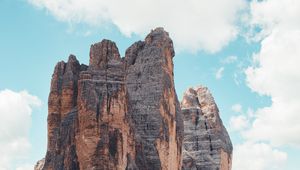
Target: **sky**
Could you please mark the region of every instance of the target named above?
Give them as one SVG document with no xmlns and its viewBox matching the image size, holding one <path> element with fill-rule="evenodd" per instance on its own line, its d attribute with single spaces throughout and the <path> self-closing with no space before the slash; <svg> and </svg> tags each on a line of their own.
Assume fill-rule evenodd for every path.
<svg viewBox="0 0 300 170">
<path fill-rule="evenodd" d="M 173 40 L 176 54 L 174 61 L 175 86 L 179 99 L 187 88 L 199 85 L 207 86 L 212 93 L 219 108 L 221 118 L 229 133 L 234 146 L 233 157 L 233 170 L 297 170 L 300 166 L 300 89 L 300 19 L 300 0 L 150 0 L 24 0 L 0 0 L 0 138 L 0 170 L 32 170 L 35 163 L 45 156 L 47 143 L 47 100 L 50 88 L 51 75 L 57 62 L 62 60 L 66 61 L 70 54 L 74 54 L 81 63 L 88 63 L 90 45 L 100 41 L 105 38 L 115 41 L 122 57 L 127 49 L 133 42 L 143 39 L 152 29 L 163 26 Z"/>
</svg>

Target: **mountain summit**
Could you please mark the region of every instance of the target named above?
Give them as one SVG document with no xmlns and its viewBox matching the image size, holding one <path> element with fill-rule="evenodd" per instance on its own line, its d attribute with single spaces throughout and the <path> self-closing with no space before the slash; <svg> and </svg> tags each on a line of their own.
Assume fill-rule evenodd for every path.
<svg viewBox="0 0 300 170">
<path fill-rule="evenodd" d="M 36 170 L 115 170 L 173 170 L 182 169 L 231 170 L 231 164 L 232 146 L 228 134 L 221 121 L 217 107 L 212 97 L 206 88 L 188 89 L 180 106 L 174 86 L 173 61 L 175 54 L 172 41 L 166 31 L 162 28 L 156 28 L 147 35 L 144 41 L 137 41 L 126 50 L 125 57 L 121 58 L 116 44 L 109 40 L 104 40 L 91 46 L 89 65 L 80 64 L 74 55 L 70 55 L 68 62 L 60 61 L 55 67 L 52 78 L 48 104 L 48 143 L 46 157 L 35 166 Z"/>
</svg>

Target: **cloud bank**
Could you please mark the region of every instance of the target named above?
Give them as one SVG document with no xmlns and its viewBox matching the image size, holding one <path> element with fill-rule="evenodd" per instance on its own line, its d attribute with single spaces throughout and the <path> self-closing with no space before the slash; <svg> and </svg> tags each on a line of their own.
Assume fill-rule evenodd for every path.
<svg viewBox="0 0 300 170">
<path fill-rule="evenodd" d="M 251 90 L 261 95 L 265 95 L 270 96 L 272 102 L 270 106 L 259 108 L 250 116 L 245 113 L 231 118 L 231 124 L 233 129 L 239 130 L 245 142 L 235 147 L 233 166 L 234 170 L 245 169 L 267 170 L 270 169 L 284 169 L 284 164 L 287 159 L 287 154 L 275 148 L 283 146 L 296 146 L 296 148 L 300 146 L 300 129 L 299 120 L 300 104 L 300 71 L 299 67 L 300 59 L 300 50 L 299 46 L 300 38 L 300 1 L 296 0 L 263 0 L 261 1 L 255 0 L 250 3 L 250 12 L 246 22 L 250 27 L 249 35 L 251 39 L 260 43 L 261 47 L 259 52 L 253 55 L 252 64 L 245 71 L 247 84 Z"/>
<path fill-rule="evenodd" d="M 220 50 L 236 37 L 239 31 L 236 24 L 239 20 L 239 14 L 246 6 L 246 1 L 244 0 L 158 0 L 66 0 L 27 0 L 33 5 L 39 8 L 44 9 L 61 21 L 73 23 L 86 23 L 93 26 L 103 26 L 108 23 L 115 25 L 124 35 L 128 36 L 135 34 L 143 36 L 152 29 L 158 26 L 164 27 L 171 35 L 177 49 L 193 51 L 204 50 L 208 52 L 216 52 Z"/>
<path fill-rule="evenodd" d="M 255 143 L 247 142 L 242 144 L 235 147 L 235 151 L 233 154 L 233 170 L 282 170 L 286 160 L 287 160 L 287 154 L 278 150 L 274 149 L 270 146 L 266 144 L 262 143 Z"/>
<path fill-rule="evenodd" d="M 13 162 L 21 160 L 25 158 L 31 146 L 29 140 L 29 133 L 31 122 L 31 115 L 33 107 L 37 107 L 41 105 L 41 101 L 37 97 L 32 95 L 25 91 L 16 92 L 9 90 L 2 90 L 0 93 L 0 147 L 0 170 L 7 170 L 12 169 Z"/>
<path fill-rule="evenodd" d="M 271 106 L 258 109 L 255 116 L 256 116 L 251 128 L 247 133 L 247 138 L 258 140 L 266 140 L 276 146 L 283 145 L 295 145 L 300 146 L 300 136 L 294 134 L 300 134 L 300 103 L 300 71 L 299 67 L 300 59 L 300 48 L 299 44 L 300 40 L 300 1 L 294 0 L 287 0 L 283 1 L 275 0 L 266 0 L 268 1 L 257 2 L 255 1 L 251 3 L 251 24 L 255 27 L 260 27 L 262 31 L 258 34 L 261 39 L 261 50 L 253 56 L 253 65 L 246 70 L 246 74 L 248 86 L 254 91 L 262 95 L 267 95 L 271 97 L 272 101 Z"/>
</svg>

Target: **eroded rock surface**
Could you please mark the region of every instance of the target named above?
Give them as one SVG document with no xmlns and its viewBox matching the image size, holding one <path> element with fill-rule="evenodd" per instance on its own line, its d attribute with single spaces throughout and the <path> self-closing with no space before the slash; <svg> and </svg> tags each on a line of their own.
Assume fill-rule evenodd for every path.
<svg viewBox="0 0 300 170">
<path fill-rule="evenodd" d="M 189 170 L 231 170 L 232 149 L 232 145 L 228 134 L 220 118 L 218 108 L 211 94 L 207 88 L 202 86 L 195 88 L 189 88 L 185 93 L 181 105 L 184 123 L 183 157 L 183 162 L 182 169 Z"/>
<path fill-rule="evenodd" d="M 104 40 L 91 46 L 90 53 L 90 62 L 88 66 L 79 63 L 75 56 L 71 55 L 67 63 L 61 61 L 56 66 L 52 78 L 49 97 L 48 124 L 48 147 L 43 170 L 75 170 L 80 169 L 85 170 L 116 169 L 121 170 L 150 169 L 181 169 L 181 160 L 183 132 L 183 122 L 181 116 L 180 107 L 174 87 L 173 74 L 173 63 L 174 51 L 172 41 L 167 33 L 161 28 L 157 28 L 148 35 L 145 40 L 134 43 L 126 52 L 125 58 L 121 58 L 115 43 L 109 40 Z"/>
<path fill-rule="evenodd" d="M 34 167 L 34 170 L 42 170 L 45 162 L 45 161 L 44 157 L 43 159 L 39 160 Z"/>
<path fill-rule="evenodd" d="M 160 28 L 153 31 L 146 37 L 145 42 L 138 42 L 134 44 L 127 50 L 125 59 L 127 66 L 126 84 L 128 95 L 128 113 L 134 129 L 135 137 L 135 148 L 136 152 L 135 163 L 141 169 L 179 169 L 181 165 L 181 151 L 183 132 L 183 125 L 181 116 L 180 107 L 174 87 L 173 74 L 173 64 L 172 59 L 174 56 L 174 51 L 172 42 L 167 33 Z"/>
<path fill-rule="evenodd" d="M 176 170 L 180 169 L 193 170 L 229 170 L 231 166 L 232 144 L 219 116 L 219 112 L 213 98 L 206 87 L 189 88 L 185 94 L 180 108 L 174 85 L 173 64 L 174 51 L 172 41 L 167 33 L 161 27 L 150 32 L 144 40 L 136 42 L 127 49 L 125 57 L 121 58 L 117 47 L 115 43 L 105 39 L 91 46 L 89 65 L 80 64 L 74 55 L 70 55 L 68 62 L 61 61 L 56 65 L 52 78 L 48 104 L 48 144 L 46 157 L 37 163 L 35 170 L 151 170 Z"/>
</svg>

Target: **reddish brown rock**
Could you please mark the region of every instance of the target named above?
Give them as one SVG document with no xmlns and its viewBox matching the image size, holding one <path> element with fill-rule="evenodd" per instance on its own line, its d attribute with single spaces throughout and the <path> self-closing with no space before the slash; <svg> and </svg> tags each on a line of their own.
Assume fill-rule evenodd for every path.
<svg viewBox="0 0 300 170">
<path fill-rule="evenodd" d="M 79 63 L 74 55 L 70 55 L 67 63 L 61 61 L 56 65 L 52 78 L 48 104 L 48 144 L 46 156 L 44 161 L 39 161 L 34 169 L 53 170 L 152 170 L 203 169 L 212 170 L 216 169 L 227 170 L 231 169 L 231 158 L 232 148 L 229 137 L 220 119 L 217 106 L 207 88 L 188 89 L 182 102 L 182 112 L 178 101 L 174 85 L 173 62 L 174 53 L 173 44 L 168 34 L 161 28 L 156 28 L 142 41 L 136 42 L 126 50 L 125 58 L 121 58 L 115 43 L 109 40 L 104 40 L 91 46 L 89 67 Z"/>
<path fill-rule="evenodd" d="M 70 55 L 69 59 L 67 63 L 63 62 L 59 62 L 56 66 L 52 77 L 51 86 L 48 103 L 48 144 L 44 167 L 43 169 L 76 169 L 79 165 L 77 159 L 75 139 L 75 135 L 78 127 L 77 114 L 78 114 L 77 107 L 77 103 L 78 83 L 79 73 L 87 68 L 86 66 L 80 65 L 75 56 Z"/>
<path fill-rule="evenodd" d="M 72 54 L 67 63 L 59 62 L 55 68 L 52 79 L 49 97 L 48 130 L 48 147 L 43 170 L 73 169 L 89 169 L 93 170 L 104 169 L 128 170 L 147 169 L 181 169 L 181 152 L 183 133 L 183 124 L 180 112 L 180 107 L 174 87 L 173 74 L 173 63 L 174 51 L 172 42 L 168 34 L 161 27 L 151 32 L 144 41 L 136 42 L 126 52 L 125 58 L 121 58 L 115 43 L 109 40 L 104 40 L 91 46 L 89 66 L 81 65 Z"/>
<path fill-rule="evenodd" d="M 108 64 L 112 64 L 116 59 L 116 61 L 120 61 L 121 60 L 119 52 L 117 47 L 115 43 L 109 40 L 104 39 L 103 41 L 92 45 L 90 49 L 90 60 L 89 67 L 93 69 L 100 69 L 105 70 L 108 65 Z"/>
<path fill-rule="evenodd" d="M 127 165 L 127 157 L 134 154 L 134 143 L 132 131 L 129 125 L 129 121 L 126 117 L 127 111 L 127 97 L 124 79 L 125 77 L 125 65 L 122 61 L 118 52 L 118 50 L 114 42 L 108 40 L 104 40 L 101 42 L 91 46 L 90 61 L 89 68 L 85 71 L 81 72 L 78 84 L 78 117 L 79 127 L 76 139 L 77 152 L 80 169 L 125 169 Z"/>
</svg>

